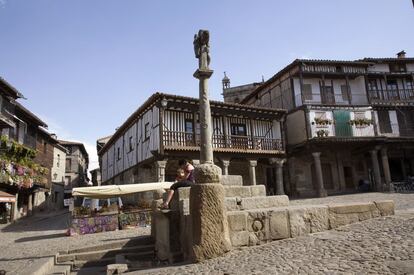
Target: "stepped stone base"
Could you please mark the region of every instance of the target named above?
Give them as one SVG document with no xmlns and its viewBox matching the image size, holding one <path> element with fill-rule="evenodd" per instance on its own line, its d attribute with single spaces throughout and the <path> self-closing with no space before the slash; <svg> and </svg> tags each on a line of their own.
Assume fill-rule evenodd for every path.
<svg viewBox="0 0 414 275">
<path fill-rule="evenodd" d="M 357 203 L 322 205 L 313 205 L 286 207 L 278 207 L 263 209 L 252 209 L 241 211 L 231 211 L 227 213 L 227 217 L 229 226 L 230 238 L 233 247 L 258 245 L 275 240 L 301 236 L 312 233 L 320 232 L 336 228 L 345 225 L 381 216 L 394 215 L 394 201 L 377 201 L 369 203 Z"/>
</svg>

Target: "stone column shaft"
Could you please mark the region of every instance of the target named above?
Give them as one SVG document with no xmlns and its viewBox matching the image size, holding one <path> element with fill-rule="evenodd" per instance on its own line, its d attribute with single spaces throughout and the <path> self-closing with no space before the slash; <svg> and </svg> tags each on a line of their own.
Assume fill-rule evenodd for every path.
<svg viewBox="0 0 414 275">
<path fill-rule="evenodd" d="M 15 201 L 16 202 L 12 203 L 11 216 L 11 220 L 12 222 L 17 220 L 18 218 L 18 193 L 16 193 L 15 196 Z"/>
<path fill-rule="evenodd" d="M 276 163 L 276 195 L 285 195 L 284 187 L 283 182 L 283 168 L 284 160 L 277 160 Z"/>
<path fill-rule="evenodd" d="M 256 185 L 256 172 L 257 160 L 249 160 L 249 171 L 250 185 Z"/>
<path fill-rule="evenodd" d="M 227 175 L 229 174 L 228 170 L 229 164 L 230 166 L 230 161 L 228 160 L 222 160 L 223 170 L 223 175 Z"/>
<path fill-rule="evenodd" d="M 389 165 L 388 157 L 386 148 L 382 148 L 381 151 L 381 157 L 383 169 L 385 182 L 386 186 L 386 190 L 384 191 L 391 191 L 391 177 Z"/>
<path fill-rule="evenodd" d="M 313 152 L 312 155 L 314 159 L 314 164 L 316 177 L 316 181 L 317 195 L 320 197 L 326 197 L 327 195 L 327 193 L 324 187 L 323 181 L 323 177 L 321 164 L 320 159 L 320 152 Z"/>
<path fill-rule="evenodd" d="M 156 162 L 157 172 L 157 178 L 158 182 L 164 182 L 165 180 L 165 170 L 167 161 L 158 161 Z"/>
<path fill-rule="evenodd" d="M 375 150 L 371 150 L 370 152 L 372 163 L 373 170 L 374 174 L 374 182 L 375 180 L 374 189 L 376 191 L 381 191 L 382 188 L 380 170 L 377 153 L 379 151 Z"/>
<path fill-rule="evenodd" d="M 27 214 L 28 216 L 32 215 L 33 207 L 33 196 L 31 193 L 28 198 L 28 203 Z"/>
<path fill-rule="evenodd" d="M 200 100 L 200 131 L 201 135 L 200 156 L 200 160 L 201 164 L 205 163 L 209 163 L 213 164 L 213 157 L 212 136 L 211 113 L 210 107 L 210 103 L 208 97 L 208 77 L 201 77 L 199 82 Z"/>
</svg>

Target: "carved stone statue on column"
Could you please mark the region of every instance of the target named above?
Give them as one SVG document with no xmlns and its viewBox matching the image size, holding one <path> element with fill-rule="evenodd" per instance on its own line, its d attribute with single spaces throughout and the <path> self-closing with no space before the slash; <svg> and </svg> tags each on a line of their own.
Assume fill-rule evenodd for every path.
<svg viewBox="0 0 414 275">
<path fill-rule="evenodd" d="M 224 189 L 220 182 L 221 171 L 220 167 L 214 165 L 212 138 L 212 128 L 211 113 L 208 92 L 208 80 L 211 76 L 213 71 L 209 69 L 210 60 L 209 51 L 209 32 L 206 30 L 200 30 L 194 37 L 194 49 L 196 58 L 198 58 L 198 68 L 194 74 L 195 78 L 199 79 L 199 95 L 200 131 L 201 140 L 200 151 L 200 165 L 196 166 L 194 171 L 195 181 L 190 190 L 190 212 L 192 223 L 192 260 L 197 262 L 216 257 L 221 255 L 229 250 L 230 243 L 226 223 L 227 222 L 224 204 Z"/>
</svg>

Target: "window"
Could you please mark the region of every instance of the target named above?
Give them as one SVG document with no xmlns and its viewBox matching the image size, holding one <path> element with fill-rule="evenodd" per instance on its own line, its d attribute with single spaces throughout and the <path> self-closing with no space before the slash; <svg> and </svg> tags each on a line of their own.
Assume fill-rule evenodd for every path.
<svg viewBox="0 0 414 275">
<path fill-rule="evenodd" d="M 382 133 L 392 133 L 392 129 L 388 110 L 378 110 L 377 112 L 380 131 Z"/>
<path fill-rule="evenodd" d="M 43 151 L 46 155 L 47 149 L 47 143 L 45 142 L 43 142 Z"/>
<path fill-rule="evenodd" d="M 231 124 L 231 135 L 243 136 L 247 136 L 246 127 L 246 125 L 244 124 Z"/>
<path fill-rule="evenodd" d="M 57 154 L 57 161 L 56 166 L 59 167 L 60 165 L 60 154 Z"/>
<path fill-rule="evenodd" d="M 302 87 L 303 96 L 305 100 L 311 100 L 313 99 L 312 92 L 312 88 L 311 84 L 303 84 Z"/>
<path fill-rule="evenodd" d="M 185 132 L 188 133 L 193 133 L 194 128 L 193 125 L 193 121 L 189 119 L 186 119 L 185 122 Z"/>
<path fill-rule="evenodd" d="M 374 91 L 378 90 L 377 82 L 376 79 L 369 79 L 368 82 L 368 90 L 372 91 L 373 89 Z"/>
<path fill-rule="evenodd" d="M 351 95 L 347 85 L 341 85 L 341 90 L 343 102 L 344 101 L 350 102 L 351 101 L 350 97 Z"/>
<path fill-rule="evenodd" d="M 131 135 L 129 138 L 129 152 L 133 151 L 134 149 L 133 142 L 133 138 Z"/>
<path fill-rule="evenodd" d="M 71 160 L 72 159 L 68 158 L 66 160 L 66 171 L 71 171 Z"/>
<path fill-rule="evenodd" d="M 119 146 L 117 149 L 117 160 L 120 160 L 121 158 L 121 154 Z"/>
<path fill-rule="evenodd" d="M 335 98 L 334 93 L 333 86 L 328 86 L 324 85 L 326 86 L 321 86 L 321 100 L 322 104 L 335 104 Z"/>
<path fill-rule="evenodd" d="M 398 88 L 397 81 L 395 80 L 387 80 L 387 88 L 389 91 L 393 90 L 397 90 Z"/>
<path fill-rule="evenodd" d="M 149 139 L 150 137 L 150 128 L 149 123 L 146 123 L 144 128 L 145 132 L 145 140 Z"/>
</svg>

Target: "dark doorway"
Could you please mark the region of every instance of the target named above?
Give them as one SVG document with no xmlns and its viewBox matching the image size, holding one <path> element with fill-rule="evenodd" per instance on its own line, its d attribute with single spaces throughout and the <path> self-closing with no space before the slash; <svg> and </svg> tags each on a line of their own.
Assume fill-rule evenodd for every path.
<svg viewBox="0 0 414 275">
<path fill-rule="evenodd" d="M 389 158 L 389 165 L 391 176 L 391 180 L 394 181 L 403 181 L 404 179 L 403 173 L 401 165 L 401 161 L 402 160 L 398 159 Z"/>
<path fill-rule="evenodd" d="M 343 167 L 344 171 L 344 175 L 345 185 L 347 189 L 354 189 L 355 187 L 353 180 L 353 174 L 352 167 L 346 166 Z"/>
<path fill-rule="evenodd" d="M 276 193 L 276 169 L 274 168 L 268 167 L 270 168 L 266 168 L 266 186 L 267 194 L 270 195 L 275 195 Z"/>
</svg>

